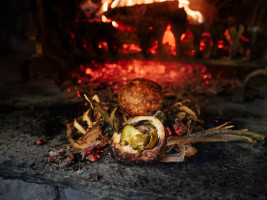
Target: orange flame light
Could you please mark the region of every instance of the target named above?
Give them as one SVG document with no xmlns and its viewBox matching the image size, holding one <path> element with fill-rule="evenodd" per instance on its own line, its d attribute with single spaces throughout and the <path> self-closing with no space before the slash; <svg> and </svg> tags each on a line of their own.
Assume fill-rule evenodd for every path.
<svg viewBox="0 0 267 200">
<path fill-rule="evenodd" d="M 172 0 L 113 0 L 115 1 L 109 0 L 102 0 L 102 5 L 100 11 L 102 14 L 108 10 L 109 8 L 124 7 L 131 6 L 135 5 L 148 4 L 159 2 L 174 1 Z M 200 24 L 204 23 L 204 19 L 202 15 L 199 11 L 194 11 L 189 8 L 190 3 L 189 0 L 179 0 L 179 4 L 178 7 L 180 8 L 184 8 L 187 15 L 188 22 L 191 24 Z M 102 17 L 103 22 L 107 22 L 108 20 L 103 14 Z M 114 21 L 113 24 L 116 28 L 117 24 L 116 21 L 115 23 Z"/>
<path fill-rule="evenodd" d="M 89 16 L 93 16 L 91 15 L 91 11 L 95 13 L 96 20 L 99 20 L 103 22 L 111 22 L 113 26 L 114 27 L 120 30 L 125 28 L 121 27 L 124 26 L 118 22 L 112 20 L 107 18 L 103 13 L 104 13 L 110 9 L 116 8 L 119 7 L 124 7 L 145 4 L 149 4 L 161 2 L 170 2 L 175 0 L 102 0 L 100 4 L 95 3 L 94 4 L 92 0 L 88 0 L 81 4 L 80 5 L 81 9 L 84 11 L 85 15 Z M 190 0 L 179 0 L 178 8 L 184 8 L 184 9 L 187 14 L 187 20 L 189 24 L 202 24 L 204 23 L 204 19 L 202 14 L 198 11 L 191 10 L 189 6 L 190 4 Z M 175 38 L 171 30 L 171 25 L 168 25 L 168 26 L 163 36 L 162 42 L 165 46 L 166 51 L 168 51 L 170 55 L 176 55 Z M 128 46 L 126 49 L 130 48 L 131 49 L 133 50 L 133 46 Z M 136 51 L 138 47 L 135 47 L 134 51 Z M 137 51 L 141 51 L 139 46 Z M 155 54 L 154 49 L 152 50 L 154 53 L 152 54 Z M 181 40 L 183 40 L 182 37 Z M 101 47 L 103 46 L 102 44 Z"/>
<path fill-rule="evenodd" d="M 194 11 L 189 8 L 189 4 L 190 4 L 188 0 L 179 0 L 179 8 L 184 8 L 186 13 L 187 13 L 187 18 L 189 23 L 192 24 L 200 24 L 204 23 L 204 19 L 202 15 L 199 11 Z"/>
<path fill-rule="evenodd" d="M 211 72 L 206 66 L 198 64 L 188 64 L 176 62 L 162 61 L 136 60 L 120 60 L 118 61 L 106 61 L 105 63 L 93 61 L 73 71 L 71 76 L 73 80 L 78 80 L 75 87 L 66 89 L 70 97 L 74 97 L 81 98 L 83 93 L 91 87 L 100 87 L 117 92 L 120 86 L 125 84 L 135 78 L 146 78 L 157 82 L 164 88 L 166 87 L 189 88 L 193 91 L 202 88 L 206 89 L 213 84 L 217 86 L 216 82 L 222 77 L 222 71 L 218 70 L 218 76 L 214 77 Z"/>
</svg>

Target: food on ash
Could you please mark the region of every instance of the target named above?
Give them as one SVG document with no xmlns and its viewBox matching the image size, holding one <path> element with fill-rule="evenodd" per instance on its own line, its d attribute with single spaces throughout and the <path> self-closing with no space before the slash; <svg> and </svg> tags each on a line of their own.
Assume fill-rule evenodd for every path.
<svg viewBox="0 0 267 200">
<path fill-rule="evenodd" d="M 180 162 L 184 161 L 184 157 L 196 155 L 197 150 L 190 144 L 198 142 L 214 142 L 243 141 L 255 144 L 259 141 L 264 141 L 265 136 L 247 131 L 243 130 L 230 130 L 233 126 L 227 122 L 217 127 L 205 130 L 202 125 L 203 121 L 198 118 L 200 111 L 197 105 L 193 107 L 189 99 L 181 101 L 177 99 L 167 107 L 162 108 L 163 100 L 164 95 L 159 84 L 150 80 L 144 79 L 134 79 L 120 89 L 118 96 L 118 103 L 119 107 L 113 107 L 109 104 L 102 103 L 96 95 L 89 99 L 85 94 L 85 99 L 89 102 L 90 108 L 80 117 L 76 119 L 67 129 L 67 136 L 70 143 L 75 149 L 80 150 L 82 157 L 92 162 L 99 159 L 99 148 L 103 148 L 109 144 L 111 153 L 115 160 L 121 163 L 128 164 L 148 164 L 158 162 Z M 72 156 L 63 159 L 63 164 L 58 164 L 66 167 L 65 163 L 69 164 L 74 161 Z M 49 160 L 58 160 L 58 152 L 52 152 L 51 156 Z"/>
<path fill-rule="evenodd" d="M 164 96 L 160 85 L 157 83 L 153 81 L 147 79 L 143 79 L 139 78 L 140 79 L 135 79 L 131 81 L 127 84 L 123 86 L 120 90 L 118 94 L 118 101 L 120 108 L 130 116 L 140 116 L 152 114 L 161 109 L 162 107 L 163 102 L 163 98 Z"/>
<path fill-rule="evenodd" d="M 121 133 L 114 132 L 111 144 L 111 148 L 112 154 L 116 161 L 127 164 L 138 164 L 151 163 L 159 161 L 162 157 L 164 153 L 167 138 L 164 127 L 160 120 L 152 116 L 138 116 L 128 120 Z"/>
</svg>

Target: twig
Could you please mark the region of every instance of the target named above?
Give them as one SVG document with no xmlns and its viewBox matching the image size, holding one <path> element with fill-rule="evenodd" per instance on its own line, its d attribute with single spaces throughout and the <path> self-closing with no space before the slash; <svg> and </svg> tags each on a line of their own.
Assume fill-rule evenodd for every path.
<svg viewBox="0 0 267 200">
<path fill-rule="evenodd" d="M 186 106 L 181 106 L 177 107 L 178 110 L 186 113 L 190 115 L 194 121 L 196 121 L 202 123 L 202 121 L 198 119 L 197 115 L 196 114 L 193 110 Z"/>
<path fill-rule="evenodd" d="M 233 122 L 225 122 L 225 123 L 216 127 L 211 128 L 211 129 L 215 129 L 216 130 L 221 129 L 227 125 Z"/>
<path fill-rule="evenodd" d="M 218 129 L 220 130 L 213 129 L 210 129 L 194 133 L 190 135 L 180 136 L 182 137 L 176 136 L 170 136 L 168 139 L 167 147 L 168 146 L 176 144 L 181 145 L 189 143 L 206 142 L 218 142 L 239 141 L 244 141 L 252 143 L 257 143 L 257 140 L 264 140 L 265 136 L 263 135 L 252 132 L 240 130 Z"/>
</svg>

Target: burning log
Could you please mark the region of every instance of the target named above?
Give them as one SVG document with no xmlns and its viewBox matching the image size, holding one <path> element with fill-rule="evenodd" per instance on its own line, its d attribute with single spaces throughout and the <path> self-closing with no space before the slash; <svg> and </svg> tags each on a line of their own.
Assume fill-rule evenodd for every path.
<svg viewBox="0 0 267 200">
<path fill-rule="evenodd" d="M 135 26 L 142 20 L 151 21 L 149 22 L 164 20 L 164 21 L 180 23 L 185 23 L 186 15 L 186 14 L 183 8 L 178 8 L 178 2 L 176 1 L 169 1 L 165 2 L 156 2 L 151 4 L 133 5 L 134 6 L 120 7 L 112 8 L 105 12 L 104 14 L 106 17 L 116 21 L 119 21 L 126 24 L 130 25 Z"/>
<path fill-rule="evenodd" d="M 175 35 L 177 52 L 180 52 L 180 35 L 184 32 L 186 24 L 186 13 L 184 9 L 178 7 L 178 1 L 169 1 L 165 2 L 157 2 L 150 4 L 135 5 L 126 7 L 121 7 L 111 8 L 103 14 L 108 18 L 126 24 L 130 26 L 136 27 L 136 32 L 138 36 L 140 41 L 140 45 L 142 49 L 144 54 L 147 55 L 147 51 L 151 44 L 151 39 L 154 38 L 158 41 L 158 48 L 161 55 L 162 51 L 162 39 L 168 23 L 172 24 L 174 35 Z"/>
</svg>

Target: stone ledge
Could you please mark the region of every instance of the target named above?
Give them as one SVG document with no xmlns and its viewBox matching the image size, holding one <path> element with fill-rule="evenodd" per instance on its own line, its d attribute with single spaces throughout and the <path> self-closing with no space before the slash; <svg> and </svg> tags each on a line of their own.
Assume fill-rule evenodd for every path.
<svg viewBox="0 0 267 200">
<path fill-rule="evenodd" d="M 20 200 L 56 200 L 54 199 L 61 200 L 66 200 L 83 199 L 98 200 L 100 199 L 94 196 L 94 195 L 75 190 L 70 188 L 66 188 L 48 185 L 42 184 L 30 183 L 26 182 L 16 179 L 9 179 L 5 180 L 1 178 L 0 179 L 0 199 L 11 200 L 15 200 L 13 199 Z"/>
</svg>

